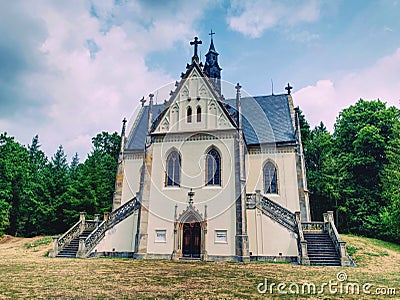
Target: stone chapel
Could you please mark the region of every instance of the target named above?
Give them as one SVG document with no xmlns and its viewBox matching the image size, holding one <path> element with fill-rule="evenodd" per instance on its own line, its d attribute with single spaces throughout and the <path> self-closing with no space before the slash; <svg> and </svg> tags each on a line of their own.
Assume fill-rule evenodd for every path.
<svg viewBox="0 0 400 300">
<path fill-rule="evenodd" d="M 121 145 L 112 212 L 104 215 L 104 220 L 86 220 L 82 213 L 79 225 L 55 241 L 53 256 L 67 255 L 69 245 L 75 240 L 76 256 L 86 257 L 101 256 L 118 256 L 147 259 L 162 259 L 220 261 L 240 261 L 261 260 L 297 262 L 309 265 L 312 254 L 307 248 L 306 234 L 325 234 L 335 253 L 334 258 L 325 257 L 325 264 L 345 264 L 346 255 L 334 225 L 331 211 L 324 215 L 324 222 L 311 222 L 304 159 L 297 111 L 294 106 L 289 83 L 284 94 L 242 97 L 240 84 L 226 86 L 237 96 L 232 99 L 225 99 L 221 85 L 221 68 L 211 32 L 211 40 L 204 65 L 199 59 L 198 46 L 202 43 L 197 37 L 190 43 L 194 48 L 194 54 L 167 101 L 162 104 L 155 104 L 152 94 L 141 100 L 142 105 L 130 129 L 126 131 L 126 120 L 124 120 L 121 136 Z M 323 242 L 321 236 L 313 240 L 319 243 Z M 309 249 L 313 237 L 309 236 Z"/>
</svg>

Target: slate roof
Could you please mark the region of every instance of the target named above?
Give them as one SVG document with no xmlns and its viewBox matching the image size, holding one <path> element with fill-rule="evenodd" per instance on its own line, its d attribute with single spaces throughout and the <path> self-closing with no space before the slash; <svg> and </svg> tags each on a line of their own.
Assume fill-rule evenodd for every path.
<svg viewBox="0 0 400 300">
<path fill-rule="evenodd" d="M 285 93 L 281 95 L 260 96 L 252 97 L 245 97 L 241 99 L 243 120 L 243 132 L 247 145 L 256 145 L 268 143 L 288 143 L 295 142 L 295 133 L 293 127 L 287 96 Z M 143 106 L 140 111 L 131 130 L 125 150 L 139 151 L 144 149 L 147 131 L 148 117 L 148 112 L 149 106 Z M 228 99 L 223 102 L 228 111 L 235 120 L 236 118 L 236 99 Z M 157 121 L 158 117 L 162 114 L 165 108 L 164 104 L 153 105 L 153 120 Z"/>
<path fill-rule="evenodd" d="M 269 143 L 278 143 L 295 142 L 295 134 L 292 122 L 288 100 L 288 95 L 284 94 L 276 95 L 249 97 L 245 97 L 241 98 L 243 122 L 243 131 L 247 146 L 248 145 L 255 145 Z M 229 110 L 231 114 L 236 114 L 236 99 L 229 99 L 224 102 L 230 106 Z"/>
<path fill-rule="evenodd" d="M 140 110 L 134 124 L 128 137 L 128 141 L 126 145 L 126 150 L 144 150 L 144 147 L 146 139 L 148 122 L 148 114 L 149 106 L 143 106 Z M 157 118 L 165 108 L 165 104 L 154 104 L 153 107 L 153 120 L 156 120 Z"/>
</svg>

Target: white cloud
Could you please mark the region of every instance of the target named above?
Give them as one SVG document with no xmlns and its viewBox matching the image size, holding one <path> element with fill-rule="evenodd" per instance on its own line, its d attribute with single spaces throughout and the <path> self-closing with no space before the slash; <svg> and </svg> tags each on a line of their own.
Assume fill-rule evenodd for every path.
<svg viewBox="0 0 400 300">
<path fill-rule="evenodd" d="M 320 80 L 315 84 L 301 89 L 294 94 L 294 101 L 304 112 L 308 121 L 314 126 L 323 121 L 331 131 L 336 117 L 341 110 L 355 103 L 358 99 L 371 100 L 379 99 L 385 102 L 390 106 L 393 105 L 399 107 L 400 91 L 400 48 L 393 53 L 379 60 L 371 66 L 362 70 L 344 75 L 336 79 L 330 79 Z"/>
<path fill-rule="evenodd" d="M 151 7 L 145 2 L 131 1 L 119 6 L 113 1 L 106 1 L 90 3 L 81 1 L 60 4 L 50 1 L 37 1 L 25 5 L 25 10 L 30 12 L 32 18 L 40 19 L 48 34 L 37 47 L 42 68 L 23 75 L 18 88 L 24 92 L 22 105 L 17 112 L 19 120 L 11 116 L 1 119 L 2 129 L 7 131 L 23 143 L 27 145 L 35 134 L 39 134 L 41 144 L 48 155 L 52 155 L 61 143 L 71 159 L 75 150 L 83 160 L 91 146 L 91 137 L 103 130 L 109 131 L 120 130 L 121 121 L 124 116 L 129 117 L 143 96 L 172 80 L 171 76 L 160 70 L 149 70 L 144 60 L 150 52 L 163 50 L 173 47 L 176 42 L 188 41 L 195 31 L 195 23 L 201 16 L 208 2 L 196 6 L 196 11 L 187 1 L 159 5 L 174 5 L 173 9 L 165 10 L 157 5 Z M 28 95 L 37 95 L 41 104 L 37 111 L 29 111 Z M 98 47 L 95 58 L 88 47 L 88 39 Z M 19 23 L 18 18 L 14 18 L 14 22 Z"/>
<path fill-rule="evenodd" d="M 227 22 L 231 29 L 240 32 L 245 35 L 256 38 L 261 36 L 265 30 L 277 27 L 284 27 L 297 25 L 301 23 L 307 23 L 317 21 L 320 16 L 320 4 L 318 1 L 310 0 L 300 2 L 300 3 L 292 1 L 281 1 L 269 0 L 265 1 L 261 0 L 255 0 L 251 1 L 233 1 L 229 14 L 227 18 Z"/>
</svg>

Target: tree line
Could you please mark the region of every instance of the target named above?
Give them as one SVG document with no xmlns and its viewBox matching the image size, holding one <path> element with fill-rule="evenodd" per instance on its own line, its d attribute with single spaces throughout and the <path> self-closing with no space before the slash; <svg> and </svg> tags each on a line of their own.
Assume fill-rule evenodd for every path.
<svg viewBox="0 0 400 300">
<path fill-rule="evenodd" d="M 394 107 L 388 107 L 381 101 L 367 101 L 360 99 L 357 103 L 341 111 L 335 122 L 333 134 L 321 123 L 312 130 L 304 115 L 300 111 L 300 123 L 307 174 L 312 220 L 321 220 L 323 211 L 334 210 L 339 231 L 400 242 L 400 111 Z M 77 153 L 68 164 L 62 145 L 49 160 L 40 148 L 39 137 L 35 135 L 31 144 L 26 147 L 17 142 L 5 133 L 0 135 L 0 235 L 5 233 L 20 236 L 49 235 L 62 233 L 77 221 L 80 211 L 86 211 L 89 216 L 111 210 L 120 140 L 118 133 L 102 132 L 92 138 L 93 149 L 82 164 L 80 163 Z"/>
<path fill-rule="evenodd" d="M 93 149 L 82 164 L 79 159 L 76 153 L 69 164 L 62 145 L 49 160 L 40 148 L 39 138 L 37 135 L 32 139 L 32 143 L 26 147 L 17 142 L 5 133 L 0 134 L 0 236 L 5 233 L 17 236 L 53 235 L 64 232 L 79 219 L 79 212 L 86 211 L 91 218 L 96 213 L 101 213 L 111 210 L 117 160 L 119 152 L 120 138 L 116 132 L 112 134 L 102 132 L 92 138 Z"/>
<path fill-rule="evenodd" d="M 392 241 L 399 243 L 400 239 L 400 110 L 393 106 L 389 107 L 381 101 L 367 101 L 360 99 L 357 103 L 341 111 L 336 119 L 333 134 L 329 133 L 325 126 L 322 122 L 311 130 L 303 114 L 300 115 L 301 131 L 305 157 L 311 210 L 313 220 L 322 219 L 322 213 L 328 210 L 334 210 L 338 228 L 340 232 L 350 233 Z"/>
</svg>

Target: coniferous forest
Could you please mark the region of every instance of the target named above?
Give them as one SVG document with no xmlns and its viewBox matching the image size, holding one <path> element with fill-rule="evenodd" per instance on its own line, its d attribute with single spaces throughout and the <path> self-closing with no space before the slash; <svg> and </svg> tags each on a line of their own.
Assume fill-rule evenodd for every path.
<svg viewBox="0 0 400 300">
<path fill-rule="evenodd" d="M 69 164 L 62 145 L 49 160 L 40 148 L 40 143 L 37 135 L 32 139 L 32 143 L 26 147 L 21 145 L 5 133 L 0 134 L 0 235 L 5 233 L 18 236 L 52 235 L 64 232 L 78 220 L 80 211 L 86 211 L 90 219 L 95 214 L 111 210 L 116 168 L 120 144 L 120 136 L 116 133 L 111 134 L 103 132 L 92 138 L 93 148 L 84 162 L 80 163 L 76 153 Z"/>
<path fill-rule="evenodd" d="M 304 115 L 300 112 L 300 122 L 306 167 L 311 210 L 313 220 L 321 220 L 323 211 L 333 210 L 339 231 L 383 239 L 400 243 L 400 110 L 394 107 L 389 107 L 381 101 L 367 101 L 360 99 L 357 103 L 340 111 L 331 134 L 322 122 L 312 130 Z M 111 210 L 120 140 L 118 133 L 102 132 L 92 138 L 93 147 L 84 162 L 80 162 L 76 154 L 69 164 L 62 145 L 50 159 L 40 148 L 39 136 L 35 136 L 29 146 L 23 146 L 5 133 L 0 134 L 0 235 L 5 233 L 18 236 L 53 235 L 62 233 L 77 221 L 81 211 L 87 212 L 89 218 L 96 214 Z"/>
</svg>

